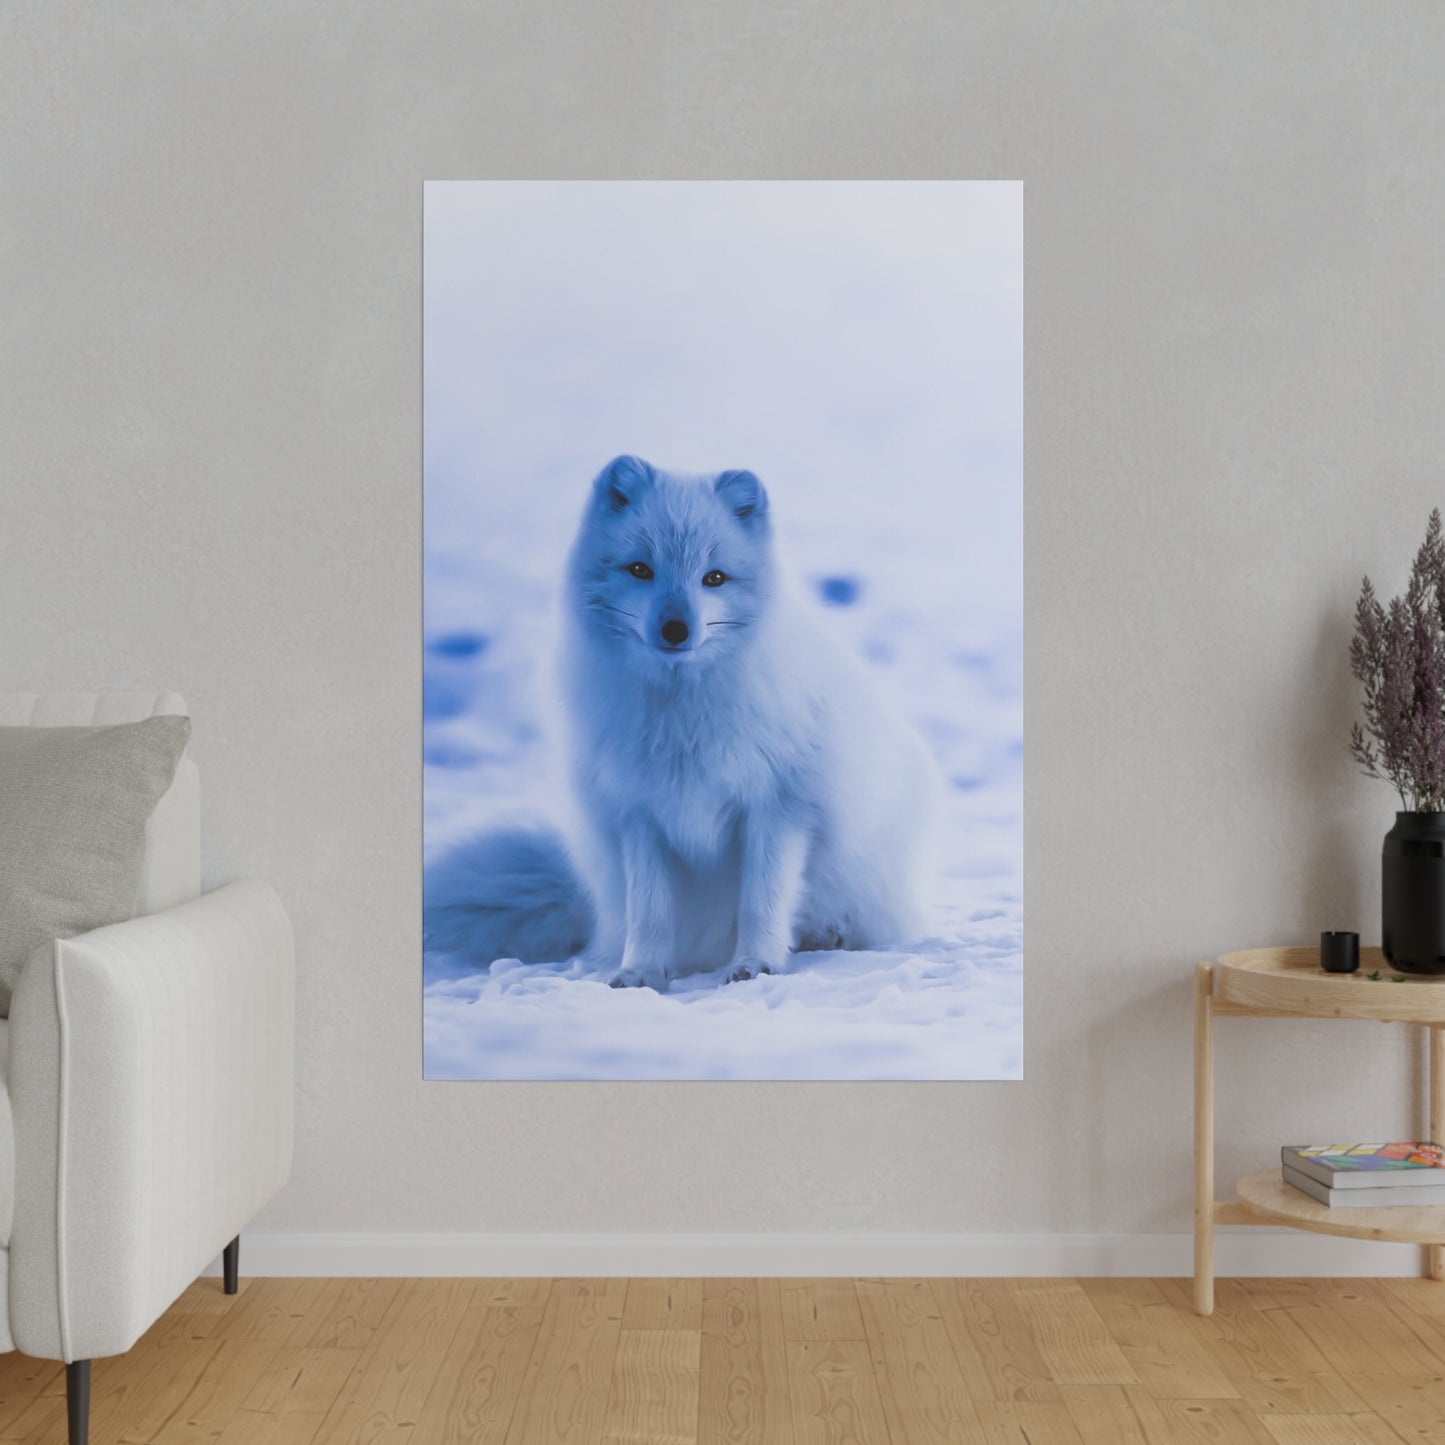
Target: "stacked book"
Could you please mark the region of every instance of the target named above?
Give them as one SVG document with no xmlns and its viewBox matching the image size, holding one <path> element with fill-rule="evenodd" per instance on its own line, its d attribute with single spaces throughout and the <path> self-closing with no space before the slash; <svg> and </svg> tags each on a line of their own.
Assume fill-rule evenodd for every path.
<svg viewBox="0 0 1445 1445">
<path fill-rule="evenodd" d="M 1287 1146 L 1281 1150 L 1284 1181 L 1331 1208 L 1360 1208 L 1445 1205 L 1445 1150 L 1430 1141 L 1374 1144 Z"/>
</svg>

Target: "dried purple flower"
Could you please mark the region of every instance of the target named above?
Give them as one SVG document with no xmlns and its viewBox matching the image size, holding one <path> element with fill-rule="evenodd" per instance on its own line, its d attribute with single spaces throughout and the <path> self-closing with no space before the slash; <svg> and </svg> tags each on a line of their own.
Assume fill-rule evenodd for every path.
<svg viewBox="0 0 1445 1445">
<path fill-rule="evenodd" d="M 1364 686 L 1364 725 L 1352 725 L 1350 752 L 1367 775 L 1390 781 L 1407 811 L 1445 811 L 1445 545 L 1440 510 L 1431 513 L 1425 540 L 1414 560 L 1405 596 L 1392 599 L 1387 610 L 1379 601 L 1367 576 L 1364 580 L 1355 615 L 1356 630 L 1350 649 L 1351 672 Z"/>
</svg>

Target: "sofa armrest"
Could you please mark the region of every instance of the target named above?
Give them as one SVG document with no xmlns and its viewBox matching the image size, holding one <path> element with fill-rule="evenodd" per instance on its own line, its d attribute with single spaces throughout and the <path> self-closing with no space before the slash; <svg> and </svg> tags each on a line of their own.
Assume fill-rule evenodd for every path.
<svg viewBox="0 0 1445 1445">
<path fill-rule="evenodd" d="M 294 952 L 290 922 L 271 887 L 249 879 L 163 912 L 49 944 L 29 957 L 15 991 L 11 1013 L 10 1087 L 16 1139 L 15 1217 L 10 1247 L 10 1317 L 16 1346 L 29 1355 L 69 1361 L 119 1353 L 129 1347 L 284 1183 L 289 1172 L 293 1130 Z"/>
</svg>

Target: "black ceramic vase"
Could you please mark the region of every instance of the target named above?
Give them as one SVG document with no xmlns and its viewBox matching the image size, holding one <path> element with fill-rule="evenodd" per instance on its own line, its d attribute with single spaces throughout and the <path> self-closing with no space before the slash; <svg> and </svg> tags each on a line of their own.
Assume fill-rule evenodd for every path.
<svg viewBox="0 0 1445 1445">
<path fill-rule="evenodd" d="M 1397 812 L 1395 825 L 1385 836 L 1383 847 L 1383 953 L 1398 972 L 1414 974 L 1445 974 L 1445 812 Z"/>
</svg>

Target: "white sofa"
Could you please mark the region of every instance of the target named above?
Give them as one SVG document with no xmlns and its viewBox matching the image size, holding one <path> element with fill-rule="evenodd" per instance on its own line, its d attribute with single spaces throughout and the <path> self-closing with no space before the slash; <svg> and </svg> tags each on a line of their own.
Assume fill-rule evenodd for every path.
<svg viewBox="0 0 1445 1445">
<path fill-rule="evenodd" d="M 225 1248 L 226 1288 L 234 1292 L 239 1232 L 288 1178 L 293 1131 L 294 957 L 290 922 L 271 887 L 251 879 L 200 896 L 199 776 L 188 756 L 149 822 L 135 919 L 40 947 L 25 961 L 8 1020 L 0 1020 L 0 1278 L 9 1312 L 0 1322 L 0 1348 L 66 1362 L 72 1445 L 86 1441 L 91 1358 L 124 1352 Z M 187 711 L 176 693 L 0 694 L 0 726 L 99 725 Z"/>
</svg>

